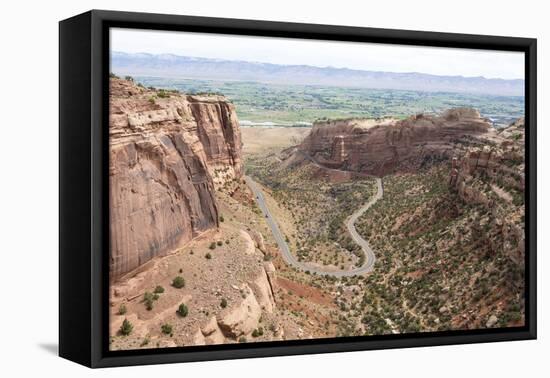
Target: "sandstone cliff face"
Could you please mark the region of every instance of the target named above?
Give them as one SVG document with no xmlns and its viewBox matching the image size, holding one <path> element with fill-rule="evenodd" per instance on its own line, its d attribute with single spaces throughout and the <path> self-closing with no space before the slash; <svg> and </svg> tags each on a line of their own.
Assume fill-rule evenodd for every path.
<svg viewBox="0 0 550 378">
<path fill-rule="evenodd" d="M 109 136 L 110 140 L 110 173 L 111 245 L 110 264 L 112 277 L 116 278 L 208 229 L 218 225 L 218 212 L 214 194 L 215 187 L 242 175 L 241 140 L 237 119 L 233 106 L 223 96 L 187 96 L 177 93 L 146 89 L 126 80 L 111 79 Z"/>
<path fill-rule="evenodd" d="M 331 168 L 382 176 L 397 171 L 412 171 L 418 169 L 426 160 L 452 156 L 455 144 L 472 137 L 491 134 L 491 124 L 475 110 L 463 108 L 449 110 L 438 116 L 424 115 L 420 114 L 400 121 L 390 119 L 378 120 L 369 120 L 355 119 L 315 123 L 311 132 L 298 149 L 305 153 L 318 163 Z"/>
</svg>

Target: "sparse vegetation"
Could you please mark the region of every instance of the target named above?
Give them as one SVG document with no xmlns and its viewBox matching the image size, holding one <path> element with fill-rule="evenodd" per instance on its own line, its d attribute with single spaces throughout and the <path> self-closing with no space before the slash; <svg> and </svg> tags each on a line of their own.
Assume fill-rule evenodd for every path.
<svg viewBox="0 0 550 378">
<path fill-rule="evenodd" d="M 181 276 L 176 276 L 173 280 L 172 282 L 172 286 L 175 288 L 180 289 L 185 287 L 185 279 Z"/>
<path fill-rule="evenodd" d="M 121 304 L 119 307 L 118 312 L 119 315 L 123 315 L 127 313 L 127 308 L 125 304 Z"/>
<path fill-rule="evenodd" d="M 166 323 L 162 325 L 161 328 L 162 333 L 168 335 L 172 335 L 173 329 L 172 325 Z"/>
<path fill-rule="evenodd" d="M 143 347 L 149 344 L 150 342 L 150 337 L 148 336 L 146 336 L 142 341 L 140 345 L 142 347 Z"/>
<path fill-rule="evenodd" d="M 150 311 L 153 309 L 154 301 L 158 299 L 158 295 L 154 294 L 150 292 L 145 292 L 143 297 L 143 301 L 147 310 Z"/>
<path fill-rule="evenodd" d="M 165 289 L 161 286 L 159 285 L 155 287 L 154 292 L 154 293 L 159 294 L 164 293 Z"/>
<path fill-rule="evenodd" d="M 253 330 L 252 335 L 255 339 L 257 337 L 263 336 L 264 332 L 262 327 L 260 327 L 258 328 Z"/>
<path fill-rule="evenodd" d="M 119 331 L 123 336 L 127 336 L 131 334 L 133 330 L 133 326 L 130 321 L 129 321 L 126 319 L 124 319 Z"/>
<path fill-rule="evenodd" d="M 177 313 L 182 317 L 186 317 L 188 314 L 189 310 L 186 304 L 182 303 L 181 303 L 178 308 Z"/>
</svg>

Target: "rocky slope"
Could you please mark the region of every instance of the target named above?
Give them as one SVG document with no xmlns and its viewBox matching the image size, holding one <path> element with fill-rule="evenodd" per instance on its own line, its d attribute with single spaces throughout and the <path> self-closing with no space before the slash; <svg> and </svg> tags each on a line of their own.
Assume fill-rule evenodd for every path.
<svg viewBox="0 0 550 378">
<path fill-rule="evenodd" d="M 110 120 L 109 124 L 110 150 L 111 259 L 110 264 L 112 278 L 117 278 L 207 230 L 218 226 L 218 209 L 213 191 L 228 181 L 242 176 L 241 147 L 241 138 L 234 107 L 224 97 L 214 95 L 194 96 L 142 87 L 129 80 L 110 78 Z"/>
<path fill-rule="evenodd" d="M 231 343 L 241 341 L 245 338 L 263 340 L 279 339 L 283 335 L 274 314 L 276 307 L 274 292 L 276 285 L 275 269 L 271 261 L 264 261 L 263 254 L 251 234 L 223 223 L 218 230 L 210 230 L 171 254 L 154 260 L 148 268 L 126 280 L 121 280 L 111 285 L 110 333 L 112 350 Z M 134 326 L 130 335 L 120 335 L 120 328 L 125 318 Z M 174 287 L 172 283 L 176 276 L 184 277 L 185 283 L 183 287 Z M 212 240 L 226 240 L 212 250 L 209 246 Z M 188 312 L 183 315 L 177 311 L 182 303 L 186 306 Z M 147 306 L 146 296 L 153 298 L 149 309 Z M 258 335 L 258 328 L 267 330 L 265 335 Z M 170 325 L 170 332 L 163 332 L 164 325 Z M 268 332 L 268 327 L 277 331 Z"/>
<path fill-rule="evenodd" d="M 452 156 L 456 145 L 462 143 L 469 143 L 472 138 L 491 138 L 494 133 L 490 123 L 475 110 L 464 108 L 450 109 L 439 116 L 419 114 L 403 120 L 386 119 L 380 120 L 353 119 L 316 122 L 310 134 L 298 148 L 299 153 L 305 154 L 320 164 L 327 167 L 381 176 L 399 171 L 415 171 L 428 161 Z"/>
<path fill-rule="evenodd" d="M 464 203 L 471 205 L 480 205 L 491 211 L 491 215 L 487 228 L 494 229 L 496 234 L 491 240 L 490 250 L 503 250 L 514 261 L 518 264 L 523 264 L 525 248 L 524 222 L 525 160 L 524 119 L 519 119 L 508 127 L 497 132 L 498 136 L 493 143 L 478 147 L 470 147 L 452 159 L 452 166 L 449 181 L 451 188 L 456 191 Z"/>
</svg>

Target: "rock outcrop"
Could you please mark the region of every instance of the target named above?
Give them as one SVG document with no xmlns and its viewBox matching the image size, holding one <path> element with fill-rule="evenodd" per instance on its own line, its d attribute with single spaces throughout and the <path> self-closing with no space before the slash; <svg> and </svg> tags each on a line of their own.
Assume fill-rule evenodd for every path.
<svg viewBox="0 0 550 378">
<path fill-rule="evenodd" d="M 414 171 L 429 160 L 452 156 L 455 145 L 470 138 L 492 133 L 492 127 L 488 120 L 481 117 L 478 111 L 465 108 L 450 109 L 439 116 L 419 114 L 403 120 L 387 119 L 376 120 L 354 119 L 316 122 L 310 133 L 299 147 L 297 152 L 305 154 L 319 164 L 330 168 L 381 176 L 398 171 Z"/>
<path fill-rule="evenodd" d="M 113 279 L 140 266 L 154 257 L 164 253 L 208 229 L 218 225 L 218 211 L 214 193 L 215 188 L 229 180 L 240 178 L 242 174 L 241 137 L 234 106 L 222 96 L 187 96 L 181 93 L 142 88 L 131 81 L 112 78 L 110 84 L 110 117 L 109 126 L 110 148 L 110 186 L 111 232 L 110 271 Z"/>
</svg>

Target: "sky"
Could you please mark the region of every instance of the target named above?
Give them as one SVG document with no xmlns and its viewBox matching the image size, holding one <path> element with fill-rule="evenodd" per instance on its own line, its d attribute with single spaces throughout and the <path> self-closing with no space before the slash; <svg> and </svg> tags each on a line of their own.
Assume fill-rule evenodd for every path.
<svg viewBox="0 0 550 378">
<path fill-rule="evenodd" d="M 322 67 L 348 68 L 361 70 L 395 72 L 418 72 L 426 74 L 511 79 L 524 79 L 524 53 L 518 52 L 428 47 L 349 42 L 319 41 L 296 39 L 242 36 L 196 33 L 112 28 L 111 33 L 111 51 L 134 53 L 169 54 L 186 56 L 292 65 L 308 65 Z"/>
</svg>

